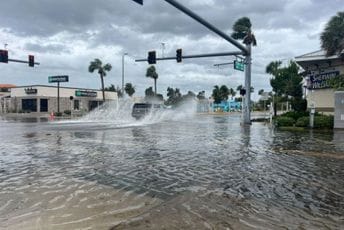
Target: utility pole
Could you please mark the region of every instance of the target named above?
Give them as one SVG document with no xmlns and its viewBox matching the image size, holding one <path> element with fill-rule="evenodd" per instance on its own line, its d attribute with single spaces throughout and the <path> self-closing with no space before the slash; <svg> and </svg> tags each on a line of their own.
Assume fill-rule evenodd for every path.
<svg viewBox="0 0 344 230">
<path fill-rule="evenodd" d="M 122 90 L 122 95 L 124 95 L 124 59 L 125 55 L 128 55 L 128 53 L 124 53 L 122 56 L 122 87 L 121 92 Z"/>
<path fill-rule="evenodd" d="M 243 122 L 245 124 L 251 124 L 251 115 L 250 117 L 251 111 L 251 97 L 250 99 L 251 93 L 251 44 L 249 44 L 246 46 L 248 51 L 245 57 L 245 63 L 246 61 L 245 70 L 245 85 L 246 93 L 244 96 L 245 99 L 243 111 L 242 110 Z"/>
</svg>

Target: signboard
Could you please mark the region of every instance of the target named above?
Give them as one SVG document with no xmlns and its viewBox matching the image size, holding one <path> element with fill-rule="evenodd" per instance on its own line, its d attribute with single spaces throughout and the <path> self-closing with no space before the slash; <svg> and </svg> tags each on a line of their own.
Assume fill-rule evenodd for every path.
<svg viewBox="0 0 344 230">
<path fill-rule="evenodd" d="M 38 90 L 34 88 L 25 88 L 24 90 L 26 94 L 37 94 Z"/>
<path fill-rule="evenodd" d="M 79 90 L 76 90 L 75 92 L 75 96 L 82 97 L 97 97 L 97 92 L 95 91 Z"/>
<path fill-rule="evenodd" d="M 310 75 L 309 80 L 307 84 L 307 88 L 310 89 L 319 89 L 330 88 L 329 81 L 330 80 L 338 76 L 340 72 L 338 71 L 333 71 L 331 72 L 327 72 L 318 74 Z"/>
<path fill-rule="evenodd" d="M 48 77 L 49 83 L 65 82 L 68 82 L 69 81 L 69 77 L 66 75 L 61 75 L 59 76 L 50 76 Z"/>
<path fill-rule="evenodd" d="M 241 71 L 244 71 L 245 64 L 243 63 L 245 62 L 234 60 L 234 69 Z"/>
</svg>

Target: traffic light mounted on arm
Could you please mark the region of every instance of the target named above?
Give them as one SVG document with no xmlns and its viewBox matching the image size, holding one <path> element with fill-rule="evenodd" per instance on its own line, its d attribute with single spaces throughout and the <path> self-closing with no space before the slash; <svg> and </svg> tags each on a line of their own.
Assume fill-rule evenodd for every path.
<svg viewBox="0 0 344 230">
<path fill-rule="evenodd" d="M 148 63 L 151 64 L 156 64 L 156 51 L 149 51 L 148 54 Z"/>
<path fill-rule="evenodd" d="M 34 55 L 28 55 L 29 63 L 28 63 L 30 67 L 34 67 Z"/>
<path fill-rule="evenodd" d="M 8 51 L 6 50 L 0 50 L 0 62 L 7 63 L 8 63 Z"/>
<path fill-rule="evenodd" d="M 182 49 L 177 49 L 176 52 L 176 60 L 178 63 L 182 62 Z"/>
</svg>

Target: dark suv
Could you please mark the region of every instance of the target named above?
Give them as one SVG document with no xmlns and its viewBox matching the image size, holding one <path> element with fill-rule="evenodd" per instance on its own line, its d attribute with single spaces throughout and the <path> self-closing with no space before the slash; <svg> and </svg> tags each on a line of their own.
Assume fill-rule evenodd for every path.
<svg viewBox="0 0 344 230">
<path fill-rule="evenodd" d="M 135 103 L 133 106 L 132 112 L 132 116 L 136 118 L 136 119 L 140 119 L 151 112 L 156 110 L 160 110 L 162 107 L 163 106 L 159 104 L 143 103 Z"/>
</svg>

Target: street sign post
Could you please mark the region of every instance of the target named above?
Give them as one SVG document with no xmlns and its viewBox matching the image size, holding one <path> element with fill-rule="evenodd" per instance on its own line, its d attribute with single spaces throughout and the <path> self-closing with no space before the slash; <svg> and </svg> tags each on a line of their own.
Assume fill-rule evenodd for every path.
<svg viewBox="0 0 344 230">
<path fill-rule="evenodd" d="M 59 116 L 60 114 L 60 89 L 59 91 L 60 87 L 60 82 L 68 82 L 69 80 L 69 76 L 67 75 L 60 75 L 56 76 L 49 76 L 48 79 L 49 83 L 57 83 L 57 111 Z"/>
</svg>

